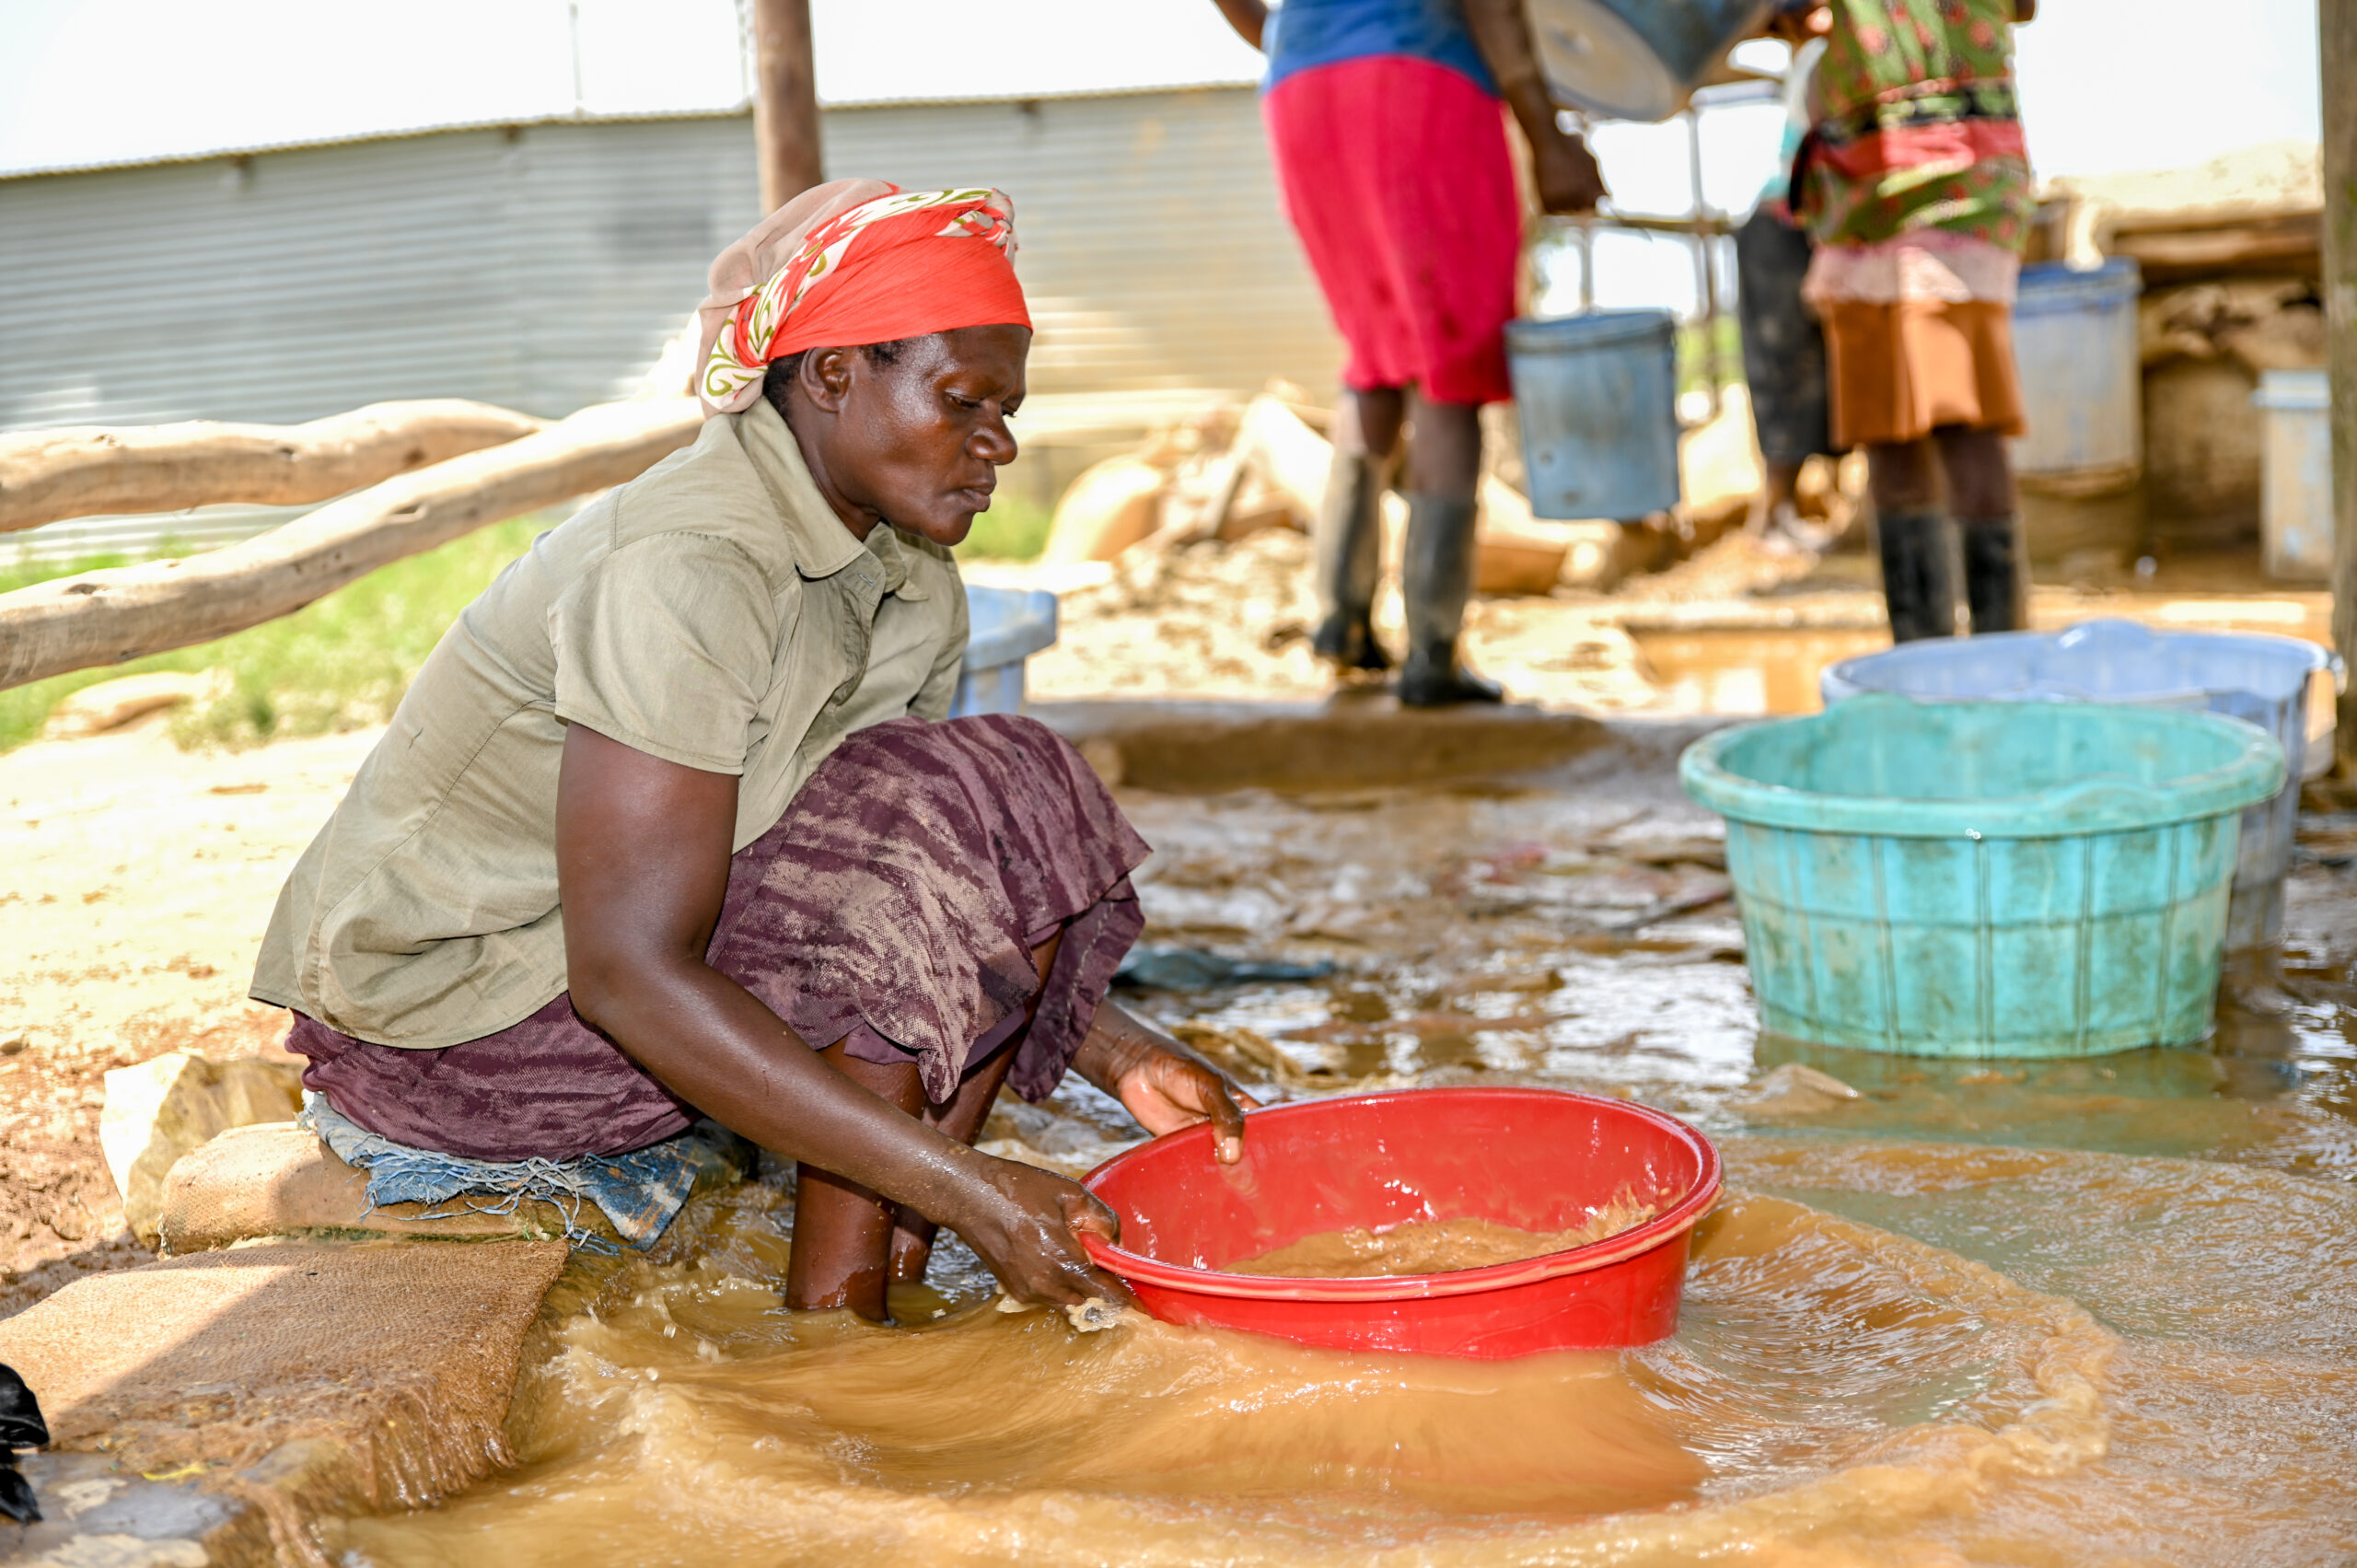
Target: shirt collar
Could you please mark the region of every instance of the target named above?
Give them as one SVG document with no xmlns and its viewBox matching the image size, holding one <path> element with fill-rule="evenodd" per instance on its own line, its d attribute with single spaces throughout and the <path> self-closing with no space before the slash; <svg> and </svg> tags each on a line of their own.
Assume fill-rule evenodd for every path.
<svg viewBox="0 0 2357 1568">
<path fill-rule="evenodd" d="M 816 486 L 792 432 L 773 406 L 765 398 L 733 416 L 741 445 L 779 504 L 798 572 L 807 578 L 828 578 L 871 553 L 883 571 L 882 590 L 912 601 L 927 597 L 920 585 L 911 580 L 907 550 L 892 524 L 879 521 L 864 543 L 842 522 Z"/>
</svg>

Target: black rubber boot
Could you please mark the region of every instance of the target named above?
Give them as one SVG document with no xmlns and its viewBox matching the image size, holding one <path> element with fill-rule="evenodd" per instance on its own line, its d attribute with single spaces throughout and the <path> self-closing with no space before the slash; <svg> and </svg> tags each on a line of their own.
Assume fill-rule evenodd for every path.
<svg viewBox="0 0 2357 1568">
<path fill-rule="evenodd" d="M 1374 634 L 1371 616 L 1379 576 L 1381 554 L 1380 504 L 1385 486 L 1382 470 L 1371 458 L 1337 449 L 1314 537 L 1316 588 L 1321 620 L 1311 638 L 1315 656 L 1342 671 L 1386 671 L 1392 660 Z"/>
<path fill-rule="evenodd" d="M 1955 595 L 1946 518 L 1938 509 L 1924 508 L 1890 513 L 1877 517 L 1877 528 L 1886 601 L 1894 643 L 1955 635 Z"/>
<path fill-rule="evenodd" d="M 17 1468 L 16 1449 L 41 1447 L 49 1443 L 49 1433 L 33 1392 L 11 1368 L 0 1365 L 0 1516 L 24 1526 L 41 1521 L 42 1516 L 34 1491 Z"/>
<path fill-rule="evenodd" d="M 1966 591 L 1973 634 L 2028 630 L 2026 551 L 2017 514 L 2003 517 L 1960 519 Z"/>
<path fill-rule="evenodd" d="M 1465 609 L 1471 593 L 1477 507 L 1473 498 L 1411 493 L 1402 572 L 1409 652 L 1396 689 L 1399 703 L 1406 706 L 1426 707 L 1468 703 L 1503 702 L 1503 687 L 1463 668 L 1457 654 Z"/>
</svg>

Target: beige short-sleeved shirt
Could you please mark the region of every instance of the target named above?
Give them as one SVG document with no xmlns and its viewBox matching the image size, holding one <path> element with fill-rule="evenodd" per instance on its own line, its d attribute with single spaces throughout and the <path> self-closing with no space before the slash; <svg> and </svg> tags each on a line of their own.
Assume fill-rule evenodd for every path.
<svg viewBox="0 0 2357 1568">
<path fill-rule="evenodd" d="M 734 845 L 741 849 L 775 824 L 800 785 L 849 732 L 899 715 L 946 716 L 969 632 L 965 593 L 947 550 L 880 523 L 863 545 L 823 501 L 782 417 L 767 402 L 706 422 L 697 441 L 545 534 L 461 615 L 428 658 L 346 796 L 289 876 L 264 938 L 250 994 L 367 1041 L 424 1050 L 482 1037 L 526 1017 L 567 988 L 555 850 L 554 803 L 565 726 L 575 721 L 656 757 L 741 778 Z"/>
</svg>

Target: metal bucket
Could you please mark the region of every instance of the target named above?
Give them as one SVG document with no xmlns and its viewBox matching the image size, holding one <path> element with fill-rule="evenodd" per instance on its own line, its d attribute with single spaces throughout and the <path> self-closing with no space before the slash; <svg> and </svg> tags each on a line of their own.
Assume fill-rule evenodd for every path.
<svg viewBox="0 0 2357 1568">
<path fill-rule="evenodd" d="M 1602 117 L 1658 122 L 1684 109 L 1692 90 L 1734 45 L 1754 32 L 1772 8 L 1772 0 L 1527 0 L 1527 12 L 1540 67 L 1556 101 Z"/>
<path fill-rule="evenodd" d="M 1676 402 L 1675 317 L 1664 310 L 1621 310 L 1549 319 L 1516 319 L 1506 327 L 1506 343 L 1534 516 L 1545 518 L 1634 520 L 1675 505 L 1680 497 Z"/>
</svg>

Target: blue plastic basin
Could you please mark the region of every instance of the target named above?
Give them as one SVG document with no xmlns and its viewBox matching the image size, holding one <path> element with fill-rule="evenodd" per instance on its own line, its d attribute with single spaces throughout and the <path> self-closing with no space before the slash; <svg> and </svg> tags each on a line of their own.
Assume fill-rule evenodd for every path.
<svg viewBox="0 0 2357 1568">
<path fill-rule="evenodd" d="M 2249 808 L 2243 821 L 2227 941 L 2230 950 L 2262 946 L 2280 934 L 2283 882 L 2291 862 L 2300 783 L 2306 761 L 2307 690 L 2317 674 L 2340 674 L 2339 657 L 2313 642 L 2263 633 L 2158 632 L 2124 620 L 2098 618 L 2057 633 L 2025 633 L 1924 640 L 1837 663 L 1820 675 L 1820 691 L 1828 706 L 1864 691 L 1885 691 L 1927 701 L 2087 701 L 2206 710 L 2249 721 L 2275 736 L 2286 754 L 2286 780 L 2274 796 Z"/>
<path fill-rule="evenodd" d="M 2210 1031 L 2241 810 L 2275 794 L 2284 774 L 2282 746 L 2255 726 L 2199 712 L 2080 703 L 1925 703 L 1870 693 L 1816 714 L 1723 730 L 1690 746 L 1680 763 L 1687 793 L 1728 819 L 1727 857 L 1746 934 L 1747 959 L 1765 1028 L 1801 1040 L 1905 1055 L 2050 1058 L 2198 1041 Z"/>
<path fill-rule="evenodd" d="M 981 714 L 1022 712 L 1025 702 L 1027 657 L 1054 644 L 1058 628 L 1058 602 L 1052 592 L 968 587 L 970 637 L 949 716 L 960 717 Z"/>
</svg>

